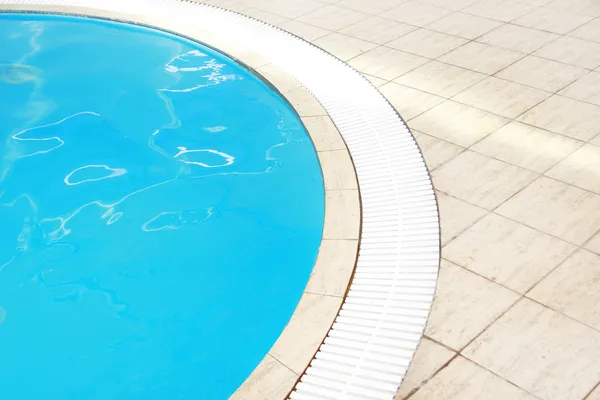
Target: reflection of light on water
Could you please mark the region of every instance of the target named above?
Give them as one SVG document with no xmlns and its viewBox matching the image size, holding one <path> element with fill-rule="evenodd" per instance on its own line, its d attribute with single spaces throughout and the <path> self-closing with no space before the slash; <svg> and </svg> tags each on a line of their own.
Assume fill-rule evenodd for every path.
<svg viewBox="0 0 600 400">
<path fill-rule="evenodd" d="M 0 325 L 5 322 L 7 313 L 5 308 L 4 310 L 4 308 L 0 306 Z"/>
<path fill-rule="evenodd" d="M 41 79 L 42 71 L 38 68 L 32 66 L 20 64 L 0 64 L 0 81 L 3 81 L 8 84 L 20 84 Z"/>
<path fill-rule="evenodd" d="M 189 88 L 181 89 L 166 89 L 168 88 L 159 89 L 159 91 L 170 92 L 176 92 L 181 93 L 194 91 L 201 88 L 209 86 L 217 85 L 225 81 L 237 79 L 236 74 L 222 75 L 221 70 L 227 65 L 218 63 L 213 59 L 207 60 L 203 60 L 201 64 L 196 66 L 189 66 L 179 67 L 172 64 L 176 61 L 180 61 L 184 63 L 190 63 L 192 58 L 207 57 L 206 55 L 196 50 L 193 50 L 186 53 L 173 57 L 165 66 L 165 70 L 170 73 L 178 73 L 206 71 L 211 71 L 206 75 L 199 76 L 207 81 Z"/>
<path fill-rule="evenodd" d="M 227 129 L 225 126 L 214 126 L 216 127 L 211 127 L 203 128 L 207 131 L 211 133 L 218 133 L 223 131 Z"/>
<path fill-rule="evenodd" d="M 116 213 L 110 217 L 108 221 L 107 220 L 107 225 L 110 225 L 116 222 L 123 214 L 123 212 L 118 212 Z"/>
<path fill-rule="evenodd" d="M 105 165 L 87 165 L 76 169 L 67 175 L 64 179 L 65 184 L 72 186 L 88 182 L 100 181 L 101 180 L 114 178 L 123 175 L 127 173 L 127 169 L 117 168 L 112 168 Z M 78 181 L 72 182 L 70 179 L 73 175 L 80 171 L 86 170 L 87 169 L 103 169 L 106 171 L 110 171 L 110 174 L 102 177 L 93 178 L 89 178 Z"/>
<path fill-rule="evenodd" d="M 60 137 L 56 136 L 49 137 L 43 138 L 24 138 L 20 136 L 32 131 L 43 129 L 54 126 L 59 125 L 72 118 L 82 115 L 91 115 L 99 117 L 100 115 L 96 113 L 87 111 L 71 115 L 60 120 L 56 122 L 40 126 L 27 129 L 19 132 L 11 136 L 12 139 L 25 142 L 30 141 L 42 142 L 47 141 L 54 141 L 58 142 L 55 146 L 49 149 L 44 150 L 40 150 L 31 154 L 27 154 L 19 157 L 20 158 L 24 158 L 40 154 L 44 154 L 52 151 L 64 145 L 64 141 Z"/>
<path fill-rule="evenodd" d="M 147 232 L 154 232 L 167 229 L 170 230 L 176 230 L 182 228 L 184 225 L 202 222 L 210 218 L 213 212 L 213 207 L 206 209 L 206 215 L 201 218 L 197 218 L 195 212 L 172 211 L 160 213 L 146 222 L 142 227 L 143 230 Z M 160 225 L 156 227 L 152 227 L 151 225 L 160 221 L 162 219 L 166 219 L 164 225 Z"/>
<path fill-rule="evenodd" d="M 192 164 L 202 166 L 208 168 L 224 167 L 233 164 L 235 160 L 235 157 L 225 153 L 216 150 L 210 149 L 189 150 L 182 146 L 176 148 L 180 151 L 173 158 L 177 158 L 182 155 L 190 153 L 208 153 L 217 155 L 222 157 L 226 160 L 224 164 L 214 165 L 209 165 L 198 161 L 180 160 L 184 163 L 188 164 Z"/>
</svg>

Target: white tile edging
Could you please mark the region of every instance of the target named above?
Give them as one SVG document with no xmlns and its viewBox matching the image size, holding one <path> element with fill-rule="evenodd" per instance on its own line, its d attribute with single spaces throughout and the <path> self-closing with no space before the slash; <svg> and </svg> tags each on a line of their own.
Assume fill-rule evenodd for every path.
<svg viewBox="0 0 600 400">
<path fill-rule="evenodd" d="M 344 63 L 320 49 L 288 33 L 254 19 L 210 6 L 178 0 L 0 0 L 0 4 L 47 5 L 86 7 L 121 13 L 140 13 L 196 26 L 224 37 L 234 37 L 250 49 L 262 55 L 291 74 L 317 98 L 338 128 L 351 153 L 359 182 L 363 214 L 361 243 L 354 277 L 340 312 L 320 349 L 291 394 L 291 399 L 393 399 L 411 361 L 424 329 L 435 291 L 440 257 L 438 212 L 434 193 L 425 163 L 409 130 L 386 99 L 361 75 Z"/>
</svg>

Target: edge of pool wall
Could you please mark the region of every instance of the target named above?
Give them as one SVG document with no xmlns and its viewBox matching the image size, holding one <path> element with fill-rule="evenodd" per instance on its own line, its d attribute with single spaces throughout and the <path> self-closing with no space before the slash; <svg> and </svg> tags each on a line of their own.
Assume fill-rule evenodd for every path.
<svg viewBox="0 0 600 400">
<path fill-rule="evenodd" d="M 242 399 L 275 399 L 283 397 L 294 399 L 393 399 L 404 377 L 424 331 L 436 287 L 440 257 L 440 235 L 438 211 L 434 190 L 421 152 L 403 120 L 385 98 L 357 71 L 325 51 L 283 30 L 241 14 L 186 0 L 0 0 L 0 11 L 11 10 L 68 13 L 139 23 L 185 36 L 214 48 L 254 68 L 276 87 L 296 108 L 320 153 L 315 136 L 329 135 L 329 139 L 338 134 L 318 126 L 309 127 L 310 118 L 325 118 L 324 123 L 334 123 L 349 151 L 355 171 L 349 171 L 345 165 L 340 173 L 337 163 L 326 167 L 320 154 L 326 188 L 326 217 L 323 240 L 308 289 L 317 270 L 324 271 L 330 263 L 345 263 L 347 279 L 351 281 L 344 294 L 325 306 L 304 301 L 313 293 L 306 290 L 290 322 L 267 356 L 233 396 Z M 284 335 L 288 335 L 288 347 L 305 336 L 303 325 L 314 321 L 296 321 L 304 306 L 312 309 L 305 316 L 315 317 L 324 331 L 312 352 L 301 354 L 273 352 Z M 294 98 L 291 76 L 311 93 L 326 112 L 327 116 L 303 114 Z M 359 248 L 356 258 L 356 245 L 350 246 L 344 255 L 335 254 L 335 260 L 321 256 L 326 240 L 356 242 Z M 354 189 L 348 176 L 355 173 L 359 190 Z M 341 189 L 327 190 L 328 181 L 338 186 L 342 178 Z M 301 93 L 310 108 L 315 106 Z M 329 198 L 334 191 L 336 198 Z"/>
</svg>

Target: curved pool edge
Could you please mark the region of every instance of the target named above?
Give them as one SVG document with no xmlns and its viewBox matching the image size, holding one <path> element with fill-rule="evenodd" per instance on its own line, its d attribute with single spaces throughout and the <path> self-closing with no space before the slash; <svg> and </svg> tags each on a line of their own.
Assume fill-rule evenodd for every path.
<svg viewBox="0 0 600 400">
<path fill-rule="evenodd" d="M 232 398 L 279 398 L 289 395 L 293 398 L 393 398 L 413 356 L 425 326 L 435 289 L 439 259 L 439 224 L 434 193 L 422 156 L 407 127 L 382 95 L 357 72 L 324 51 L 274 27 L 242 15 L 205 5 L 175 0 L 138 0 L 121 4 L 117 1 L 71 0 L 39 1 L 0 0 L 0 10 L 53 12 L 92 16 L 142 24 L 173 32 L 208 45 L 252 67 L 278 89 L 294 107 L 304 122 L 318 151 L 326 187 L 326 222 L 319 255 L 304 294 L 290 322 L 266 357 Z M 341 148 L 335 123 L 350 149 L 356 173 L 345 146 Z M 332 265 L 339 269 L 344 278 L 331 279 Z M 357 175 L 362 195 L 363 207 L 356 182 Z M 360 253 L 357 259 L 357 249 L 361 232 Z M 234 23 L 236 32 L 226 29 Z M 346 290 L 353 273 L 355 278 Z M 296 78 L 309 90 L 302 88 Z"/>
</svg>

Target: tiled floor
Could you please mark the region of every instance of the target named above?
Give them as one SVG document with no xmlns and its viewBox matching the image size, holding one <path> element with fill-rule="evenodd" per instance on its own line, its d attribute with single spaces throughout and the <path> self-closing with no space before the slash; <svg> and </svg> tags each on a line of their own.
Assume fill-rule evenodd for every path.
<svg viewBox="0 0 600 400">
<path fill-rule="evenodd" d="M 600 0 L 206 0 L 210 3 L 241 12 L 288 30 L 329 51 L 367 75 L 408 122 L 426 157 L 438 195 L 441 214 L 443 257 L 436 299 L 423 342 L 398 394 L 398 399 L 528 399 L 600 399 L 600 192 Z"/>
</svg>

